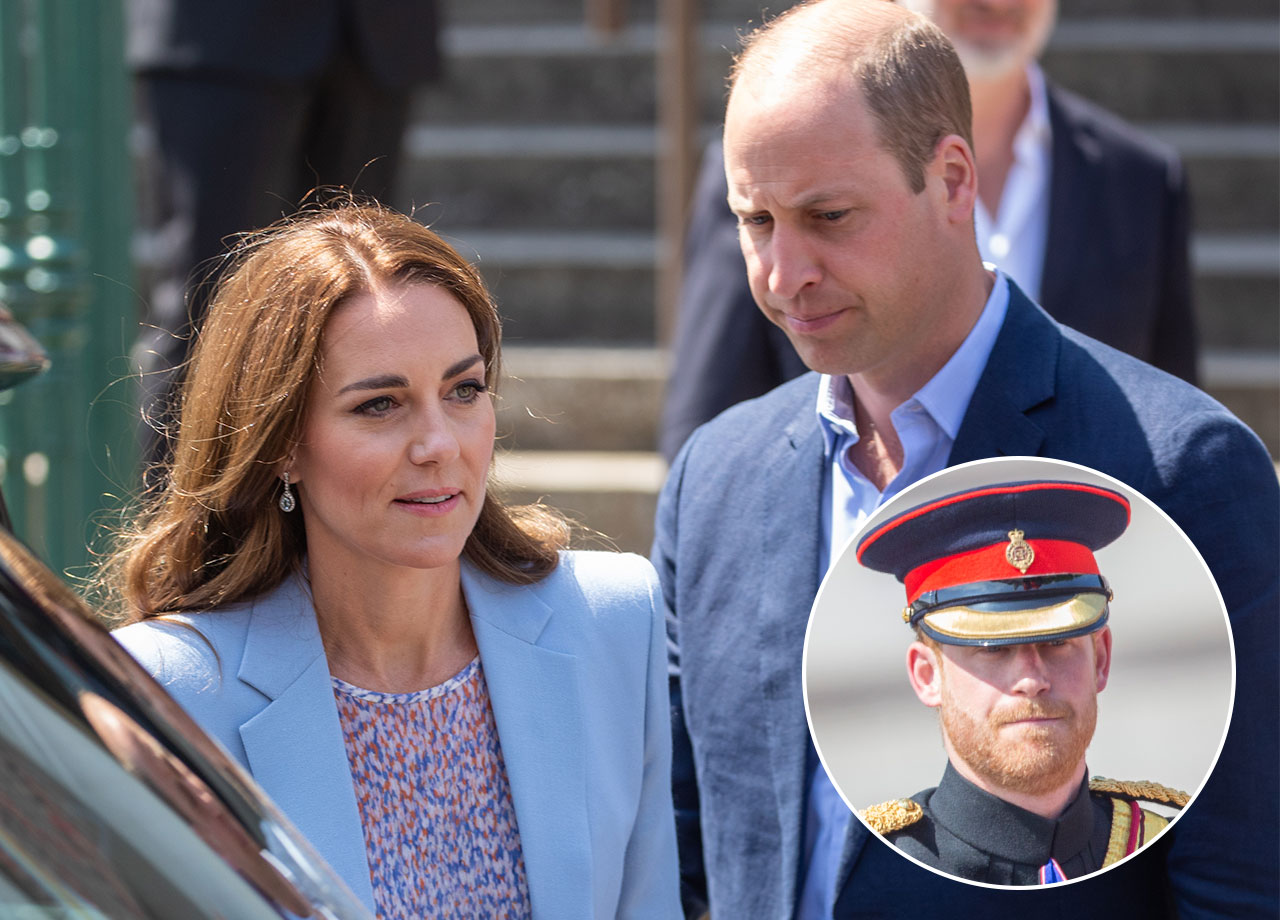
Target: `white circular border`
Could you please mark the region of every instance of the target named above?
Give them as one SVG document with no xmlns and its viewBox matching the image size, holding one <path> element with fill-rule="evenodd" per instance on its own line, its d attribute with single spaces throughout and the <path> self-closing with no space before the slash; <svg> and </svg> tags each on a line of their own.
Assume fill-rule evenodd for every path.
<svg viewBox="0 0 1280 920">
<path fill-rule="evenodd" d="M 1115 590 L 1112 613 L 1113 661 L 1108 687 L 1098 695 L 1098 727 L 1087 756 L 1090 773 L 1125 780 L 1149 780 L 1198 794 L 1220 757 L 1235 700 L 1236 666 L 1231 628 L 1221 594 L 1198 550 L 1165 512 L 1130 486 L 1087 466 L 1046 458 L 1008 457 L 979 460 L 948 468 L 916 482 L 876 510 L 842 549 L 835 551 L 810 612 L 803 649 L 802 678 L 806 721 L 820 760 L 845 804 L 854 812 L 890 798 L 905 798 L 937 784 L 946 762 L 935 711 L 918 702 L 907 681 L 905 657 L 912 635 L 901 619 L 906 590 L 890 575 L 865 569 L 856 560 L 853 548 L 863 532 L 909 507 L 967 489 L 1005 482 L 1049 479 L 1080 482 L 1114 488 L 1131 500 L 1131 527 L 1115 543 L 1098 551 L 1099 568 Z M 1040 890 L 1042 886 L 1006 886 L 960 878 L 927 865 L 899 850 L 900 856 L 940 876 L 974 886 L 1004 890 Z M 856 633 L 847 623 L 845 594 L 852 579 L 864 610 Z M 1211 601 L 1218 617 L 1164 613 L 1182 606 L 1194 613 Z M 854 674 L 837 693 L 827 689 L 838 672 Z M 1154 665 L 1160 665 L 1160 687 L 1155 693 L 1148 681 Z M 1060 885 L 1096 877 L 1126 860 Z M 1220 719 L 1212 714 L 1225 693 L 1226 710 Z M 1215 735 L 1218 741 L 1209 757 L 1203 741 Z M 868 764 L 874 765 L 875 780 L 865 786 Z M 817 696 L 820 728 L 815 728 L 813 696 Z M 856 730 L 847 744 L 840 723 Z M 821 690 L 813 691 L 815 655 Z M 815 619 L 820 618 L 817 647 L 814 651 Z M 1177 745 L 1180 757 L 1169 757 L 1170 745 Z M 1183 703 L 1196 700 L 1191 716 Z"/>
</svg>

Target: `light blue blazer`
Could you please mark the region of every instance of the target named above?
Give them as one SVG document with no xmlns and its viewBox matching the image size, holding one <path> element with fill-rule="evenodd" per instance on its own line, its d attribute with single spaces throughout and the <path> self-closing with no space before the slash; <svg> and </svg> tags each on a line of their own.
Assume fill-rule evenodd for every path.
<svg viewBox="0 0 1280 920">
<path fill-rule="evenodd" d="M 462 583 L 488 687 L 517 818 L 534 918 L 680 918 L 674 822 L 670 786 L 670 738 L 663 605 L 653 570 L 643 558 L 629 555 L 567 552 L 553 575 L 532 586 L 501 584 L 463 563 Z M 239 761 L 372 912 L 373 898 L 362 828 L 327 663 L 306 583 L 292 577 L 274 591 L 255 600 L 204 613 L 170 617 L 200 631 L 152 619 L 117 631 L 114 635 L 205 729 Z"/>
</svg>

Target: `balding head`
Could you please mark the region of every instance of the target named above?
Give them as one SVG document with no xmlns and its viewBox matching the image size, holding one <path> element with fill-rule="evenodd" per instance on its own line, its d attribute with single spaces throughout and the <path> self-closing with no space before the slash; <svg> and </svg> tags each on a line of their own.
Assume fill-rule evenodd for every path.
<svg viewBox="0 0 1280 920">
<path fill-rule="evenodd" d="M 739 90 L 782 97 L 857 91 L 874 117 L 882 146 L 897 159 L 912 189 L 918 192 L 924 188 L 924 166 L 932 157 L 939 141 L 948 135 L 959 135 L 972 147 L 972 115 L 965 72 L 948 38 L 928 20 L 886 0 L 816 0 L 793 7 L 748 36 L 731 72 L 730 107 Z"/>
</svg>

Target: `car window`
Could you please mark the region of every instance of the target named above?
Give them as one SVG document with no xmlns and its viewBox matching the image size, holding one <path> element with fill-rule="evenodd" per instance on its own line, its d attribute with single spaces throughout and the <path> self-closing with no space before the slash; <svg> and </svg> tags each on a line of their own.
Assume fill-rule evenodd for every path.
<svg viewBox="0 0 1280 920">
<path fill-rule="evenodd" d="M 368 920 L 368 913 L 252 782 L 192 721 L 107 633 L 78 598 L 7 533 L 0 531 L 0 777 L 0 918 L 119 918 L 123 920 L 312 917 L 334 920 Z"/>
</svg>

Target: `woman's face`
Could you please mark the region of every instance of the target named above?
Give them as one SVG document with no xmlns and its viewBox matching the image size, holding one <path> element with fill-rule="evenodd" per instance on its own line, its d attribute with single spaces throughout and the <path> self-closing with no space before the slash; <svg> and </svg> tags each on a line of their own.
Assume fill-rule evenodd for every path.
<svg viewBox="0 0 1280 920">
<path fill-rule="evenodd" d="M 470 317 L 459 301 L 441 287 L 419 284 L 392 284 L 350 298 L 333 313 L 325 330 L 320 369 L 307 404 L 302 437 L 289 468 L 303 513 L 310 566 L 334 574 L 382 565 L 424 569 L 456 564 L 481 510 L 495 437 L 495 413 L 485 385 L 485 368 Z"/>
</svg>

